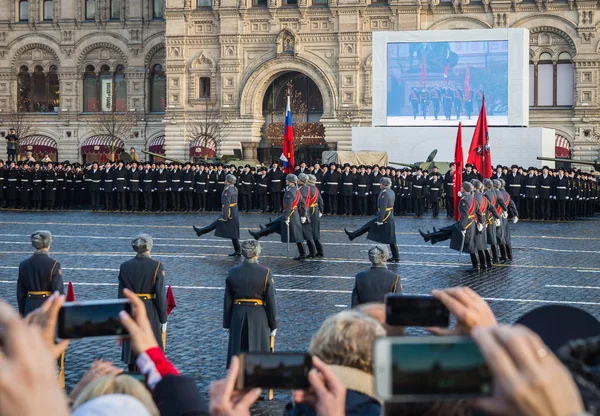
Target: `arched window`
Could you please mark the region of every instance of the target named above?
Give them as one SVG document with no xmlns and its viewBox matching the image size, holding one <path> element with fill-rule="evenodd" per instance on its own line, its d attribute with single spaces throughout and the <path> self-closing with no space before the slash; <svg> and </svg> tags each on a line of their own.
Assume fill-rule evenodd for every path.
<svg viewBox="0 0 600 416">
<path fill-rule="evenodd" d="M 47 81 L 48 79 L 48 112 L 57 112 L 59 108 L 60 104 L 60 95 L 59 80 L 57 72 L 57 67 L 54 65 L 52 65 L 49 71 Z"/>
<path fill-rule="evenodd" d="M 96 0 L 85 0 L 85 20 L 95 20 L 96 18 Z"/>
<path fill-rule="evenodd" d="M 121 12 L 121 4 L 120 0 L 110 0 L 110 19 L 113 20 L 120 20 Z"/>
<path fill-rule="evenodd" d="M 153 66 L 151 75 L 150 80 L 150 112 L 165 112 L 166 84 L 166 76 L 162 65 L 157 64 Z"/>
<path fill-rule="evenodd" d="M 29 73 L 29 68 L 26 66 L 21 66 L 19 71 L 18 80 L 18 111 L 23 112 L 31 112 L 31 77 Z"/>
<path fill-rule="evenodd" d="M 163 19 L 164 17 L 164 0 L 152 0 L 153 10 L 153 19 Z"/>
<path fill-rule="evenodd" d="M 212 5 L 212 0 L 197 0 L 197 7 L 211 7 Z"/>
<path fill-rule="evenodd" d="M 43 20 L 46 21 L 51 21 L 53 20 L 54 2 L 51 0 L 45 0 L 43 3 Z"/>
<path fill-rule="evenodd" d="M 29 1 L 27 0 L 20 0 L 19 3 L 19 21 L 24 22 L 29 20 Z"/>
<path fill-rule="evenodd" d="M 544 51 L 539 57 L 537 62 L 530 62 L 529 70 L 530 82 L 530 106 L 539 107 L 573 106 L 573 101 L 574 75 L 571 56 L 567 52 L 560 53 L 557 60 L 553 60 L 550 53 Z"/>
<path fill-rule="evenodd" d="M 47 89 L 46 74 L 41 66 L 36 66 L 34 70 L 33 77 L 33 92 L 32 96 L 33 108 L 33 112 L 47 112 L 47 99 L 48 93 Z"/>
<path fill-rule="evenodd" d="M 118 65 L 113 73 L 108 65 L 102 65 L 98 74 L 93 65 L 87 65 L 84 76 L 84 112 L 110 112 L 114 111 L 119 112 L 127 112 L 127 88 L 123 65 Z"/>
</svg>

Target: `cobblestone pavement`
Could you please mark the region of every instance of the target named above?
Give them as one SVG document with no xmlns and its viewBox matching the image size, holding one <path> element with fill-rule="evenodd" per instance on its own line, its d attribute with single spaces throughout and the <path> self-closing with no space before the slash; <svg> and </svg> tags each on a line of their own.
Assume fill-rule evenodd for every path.
<svg viewBox="0 0 600 416">
<path fill-rule="evenodd" d="M 155 238 L 153 257 L 165 262 L 167 284 L 172 285 L 177 304 L 169 319 L 167 350 L 169 358 L 185 373 L 195 377 L 203 392 L 207 391 L 209 382 L 224 376 L 228 334 L 221 329 L 224 279 L 228 269 L 240 261 L 226 256 L 231 250 L 230 242 L 210 235 L 198 239 L 190 225 L 205 225 L 216 218 L 217 214 L 147 214 L 68 212 L 31 213 L 14 211 L 0 211 L 0 296 L 14 305 L 18 264 L 32 252 L 28 235 L 36 229 L 48 229 L 55 235 L 51 253 L 62 265 L 65 282 L 73 281 L 77 301 L 116 297 L 119 264 L 133 256 L 129 241 L 138 232 L 148 232 Z M 474 275 L 465 272 L 470 266 L 468 256 L 463 256 L 459 264 L 457 252 L 448 249 L 446 243 L 433 246 L 424 243 L 417 230 L 447 225 L 451 221 L 444 219 L 396 217 L 401 260 L 400 264 L 388 266 L 400 273 L 405 293 L 427 295 L 432 289 L 461 285 L 469 286 L 487 299 L 501 322 L 510 323 L 529 310 L 547 303 L 559 303 L 577 306 L 600 318 L 600 218 L 564 223 L 522 222 L 511 226 L 515 259 L 512 264 L 501 265 L 488 272 Z M 275 348 L 280 351 L 306 349 L 313 333 L 327 316 L 349 307 L 353 276 L 360 270 L 369 267 L 366 251 L 371 244 L 362 237 L 350 243 L 343 233 L 343 227 L 356 228 L 367 219 L 359 217 L 322 217 L 323 239 L 326 259 L 300 262 L 291 259 L 297 252 L 293 244 L 289 253 L 276 235 L 264 239 L 261 262 L 273 270 L 277 294 L 279 326 Z M 88 341 L 73 341 L 68 351 L 66 361 L 67 384 L 71 388 L 94 358 L 101 357 L 119 364 L 120 348 L 114 340 Z M 290 394 L 277 391 L 274 403 L 260 402 L 255 408 L 255 414 L 279 414 Z M 270 216 L 258 214 L 241 214 L 242 238 L 249 236 L 246 230 L 267 222 Z"/>
</svg>

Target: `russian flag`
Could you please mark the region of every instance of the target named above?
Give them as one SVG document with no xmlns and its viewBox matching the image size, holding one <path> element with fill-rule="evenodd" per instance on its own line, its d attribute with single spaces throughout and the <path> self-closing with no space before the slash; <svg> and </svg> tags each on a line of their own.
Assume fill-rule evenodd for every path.
<svg viewBox="0 0 600 416">
<path fill-rule="evenodd" d="M 294 169 L 294 152 L 293 147 L 294 141 L 292 119 L 290 103 L 290 98 L 288 95 L 287 100 L 286 117 L 284 127 L 283 148 L 283 152 L 280 158 L 283 162 L 283 168 L 284 172 L 289 173 L 293 173 Z"/>
</svg>

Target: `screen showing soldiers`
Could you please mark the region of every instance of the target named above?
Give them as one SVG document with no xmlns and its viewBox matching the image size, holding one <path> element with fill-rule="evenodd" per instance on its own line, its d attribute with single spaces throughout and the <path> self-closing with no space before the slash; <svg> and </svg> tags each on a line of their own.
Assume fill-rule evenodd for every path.
<svg viewBox="0 0 600 416">
<path fill-rule="evenodd" d="M 508 41 L 470 41 L 468 42 L 432 42 L 428 43 L 412 42 L 388 43 L 387 48 L 387 125 L 456 125 L 459 120 L 465 125 L 475 125 L 485 95 L 488 125 L 508 125 Z"/>
</svg>

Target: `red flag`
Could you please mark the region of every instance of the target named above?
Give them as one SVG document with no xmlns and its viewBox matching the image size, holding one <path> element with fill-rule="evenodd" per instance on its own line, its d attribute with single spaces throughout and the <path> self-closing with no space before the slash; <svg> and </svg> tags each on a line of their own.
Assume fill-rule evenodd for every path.
<svg viewBox="0 0 600 416">
<path fill-rule="evenodd" d="M 167 313 L 169 316 L 171 312 L 176 306 L 176 304 L 171 285 L 168 286 L 167 297 Z"/>
<path fill-rule="evenodd" d="M 471 99 L 470 80 L 470 67 L 467 67 L 467 70 L 465 75 L 464 84 L 464 95 L 465 93 L 464 100 L 465 102 L 470 100 Z"/>
<path fill-rule="evenodd" d="M 458 192 L 460 191 L 462 183 L 462 174 L 464 166 L 464 160 L 462 144 L 462 123 L 459 122 L 456 141 L 454 162 L 455 164 L 455 171 L 453 177 L 453 184 L 454 206 L 454 216 L 456 221 L 460 220 L 459 219 L 459 212 L 458 207 L 459 201 Z"/>
<path fill-rule="evenodd" d="M 71 282 L 68 282 L 68 286 L 66 298 L 66 302 L 74 302 L 75 300 L 75 296 L 73 286 Z"/>
<path fill-rule="evenodd" d="M 425 86 L 426 74 L 427 76 L 426 69 L 426 55 L 423 51 L 422 58 L 421 69 L 420 80 L 421 86 Z"/>
<path fill-rule="evenodd" d="M 474 165 L 480 173 L 484 179 L 492 177 L 492 167 L 491 152 L 489 144 L 489 138 L 487 121 L 485 104 L 485 100 L 483 97 L 482 106 L 479 115 L 469 151 L 467 163 Z"/>
</svg>

